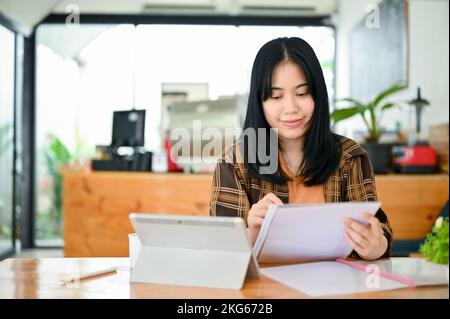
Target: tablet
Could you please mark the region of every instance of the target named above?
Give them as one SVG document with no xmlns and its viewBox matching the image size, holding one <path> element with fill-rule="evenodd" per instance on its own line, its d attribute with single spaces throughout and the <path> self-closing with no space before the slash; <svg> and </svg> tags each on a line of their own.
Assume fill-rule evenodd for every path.
<svg viewBox="0 0 450 319">
<path fill-rule="evenodd" d="M 254 254 L 259 262 L 266 263 L 286 263 L 325 260 L 334 260 L 338 258 L 347 256 L 353 251 L 345 237 L 345 227 L 342 222 L 343 217 L 352 219 L 367 227 L 367 223 L 359 213 L 366 212 L 374 216 L 381 205 L 381 202 L 338 202 L 340 203 L 271 205 L 265 217 L 253 249 Z"/>
<path fill-rule="evenodd" d="M 243 218 L 207 216 L 197 216 L 154 214 L 132 213 L 130 217 L 131 222 L 142 244 L 143 248 L 148 247 L 169 248 L 179 252 L 179 249 L 187 249 L 217 252 L 239 253 L 246 252 L 250 253 L 251 257 L 247 274 L 247 278 L 258 278 L 260 274 L 258 263 L 252 253 L 252 246 L 247 233 L 245 223 Z"/>
</svg>

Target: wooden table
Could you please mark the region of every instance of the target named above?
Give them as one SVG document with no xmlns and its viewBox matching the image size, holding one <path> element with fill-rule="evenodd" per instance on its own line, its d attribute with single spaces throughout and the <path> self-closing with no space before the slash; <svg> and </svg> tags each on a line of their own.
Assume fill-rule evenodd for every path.
<svg viewBox="0 0 450 319">
<path fill-rule="evenodd" d="M 290 288 L 267 277 L 263 276 L 259 279 L 247 280 L 242 290 L 213 289 L 149 284 L 129 284 L 129 258 L 45 258 L 43 259 L 6 259 L 0 263 L 0 299 L 25 298 L 99 298 L 103 299 L 114 298 L 147 298 L 198 299 L 261 298 L 270 299 L 287 298 L 309 298 L 311 297 Z M 434 298 L 445 299 L 449 298 L 449 286 L 439 286 L 437 287 L 429 287 L 409 288 L 379 292 L 335 296 L 339 298 Z M 109 275 L 105 275 L 82 280 L 78 283 L 63 284 L 61 280 L 78 272 L 89 272 L 101 268 L 106 268 L 113 266 L 118 267 L 118 271 Z"/>
</svg>

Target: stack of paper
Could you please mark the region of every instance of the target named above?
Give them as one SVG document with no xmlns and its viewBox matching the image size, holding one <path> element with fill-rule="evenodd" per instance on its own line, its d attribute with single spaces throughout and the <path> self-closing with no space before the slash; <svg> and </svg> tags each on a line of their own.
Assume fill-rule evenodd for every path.
<svg viewBox="0 0 450 319">
<path fill-rule="evenodd" d="M 261 263 L 290 263 L 317 260 L 333 260 L 339 257 L 347 257 L 352 250 L 344 235 L 345 227 L 342 222 L 342 218 L 350 218 L 367 227 L 366 222 L 360 214 L 365 211 L 374 216 L 380 206 L 380 202 L 344 202 L 340 203 L 313 204 L 285 205 L 273 205 L 269 208 L 252 252 Z"/>
</svg>

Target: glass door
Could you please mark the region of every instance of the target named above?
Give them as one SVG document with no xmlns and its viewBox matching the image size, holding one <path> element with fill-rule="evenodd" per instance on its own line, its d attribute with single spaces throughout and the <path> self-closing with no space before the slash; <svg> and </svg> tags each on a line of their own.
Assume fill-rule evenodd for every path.
<svg viewBox="0 0 450 319">
<path fill-rule="evenodd" d="M 13 199 L 14 177 L 13 173 L 14 157 L 14 114 L 15 74 L 15 33 L 0 25 L 0 257 L 12 252 L 14 246 L 13 243 Z"/>
</svg>

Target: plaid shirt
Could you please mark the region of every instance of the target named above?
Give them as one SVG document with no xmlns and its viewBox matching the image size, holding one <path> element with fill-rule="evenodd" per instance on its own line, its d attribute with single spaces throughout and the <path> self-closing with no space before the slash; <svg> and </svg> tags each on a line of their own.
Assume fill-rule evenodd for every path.
<svg viewBox="0 0 450 319">
<path fill-rule="evenodd" d="M 241 217 L 246 221 L 251 206 L 256 203 L 269 193 L 274 193 L 284 203 L 288 203 L 289 197 L 288 183 L 279 185 L 249 175 L 239 150 L 241 146 L 234 144 L 224 150 L 218 160 L 213 179 L 210 203 L 210 216 L 224 216 Z M 366 151 L 358 144 L 352 140 L 338 135 L 341 146 L 341 158 L 338 166 L 323 185 L 325 202 L 368 201 L 378 201 L 377 196 L 375 180 L 371 164 Z M 389 257 L 392 248 L 393 234 L 387 216 L 380 207 L 375 216 L 380 222 L 388 242 L 388 248 L 382 258 Z M 354 250 L 349 257 L 360 258 Z"/>
</svg>

